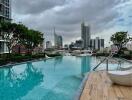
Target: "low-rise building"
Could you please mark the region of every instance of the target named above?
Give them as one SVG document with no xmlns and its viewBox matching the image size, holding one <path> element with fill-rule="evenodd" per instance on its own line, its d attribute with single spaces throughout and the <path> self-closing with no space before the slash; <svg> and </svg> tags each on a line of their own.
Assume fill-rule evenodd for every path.
<svg viewBox="0 0 132 100">
<path fill-rule="evenodd" d="M 132 50 L 132 42 L 131 42 L 127 44 L 126 47 L 128 50 Z"/>
</svg>

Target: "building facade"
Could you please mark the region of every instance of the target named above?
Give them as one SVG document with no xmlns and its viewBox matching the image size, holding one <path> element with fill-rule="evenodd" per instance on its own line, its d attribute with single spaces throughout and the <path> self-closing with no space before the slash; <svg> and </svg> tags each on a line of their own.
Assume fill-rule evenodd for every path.
<svg viewBox="0 0 132 100">
<path fill-rule="evenodd" d="M 52 48 L 52 44 L 51 41 L 47 41 L 46 44 L 46 49 L 48 49 Z"/>
<path fill-rule="evenodd" d="M 82 40 L 76 40 L 74 44 L 74 47 L 80 49 L 82 49 L 82 44 L 83 44 Z"/>
<path fill-rule="evenodd" d="M 56 34 L 55 29 L 54 30 L 54 45 L 56 49 L 60 49 L 63 48 L 63 39 L 61 35 Z"/>
<path fill-rule="evenodd" d="M 0 0 L 0 22 L 5 22 L 6 21 L 10 22 L 11 20 L 11 1 L 9 0 Z M 1 34 L 5 34 L 4 33 L 0 33 L 0 48 L 0 53 L 8 53 L 8 49 L 6 45 L 7 41 L 3 39 L 2 35 Z"/>
<path fill-rule="evenodd" d="M 96 50 L 100 49 L 100 44 L 99 37 L 96 37 L 95 42 L 95 48 Z"/>
<path fill-rule="evenodd" d="M 60 49 L 63 48 L 63 40 L 62 36 L 59 35 L 58 38 L 58 46 Z"/>
<path fill-rule="evenodd" d="M 104 48 L 104 39 L 100 39 L 100 48 Z"/>
<path fill-rule="evenodd" d="M 104 48 L 104 39 L 99 39 L 101 38 L 97 37 L 94 39 L 90 39 L 90 48 L 93 50 L 101 50 L 99 49 Z"/>
<path fill-rule="evenodd" d="M 90 47 L 93 51 L 95 48 L 95 39 L 90 39 Z"/>
<path fill-rule="evenodd" d="M 131 42 L 127 44 L 126 47 L 127 49 L 132 51 L 132 42 Z"/>
<path fill-rule="evenodd" d="M 3 21 L 11 21 L 11 0 L 0 0 L 0 22 Z"/>
<path fill-rule="evenodd" d="M 85 26 L 85 25 L 84 21 L 81 25 L 81 38 L 83 42 L 82 47 L 85 49 L 89 49 L 90 41 L 91 36 L 90 35 L 90 27 L 89 26 Z"/>
</svg>

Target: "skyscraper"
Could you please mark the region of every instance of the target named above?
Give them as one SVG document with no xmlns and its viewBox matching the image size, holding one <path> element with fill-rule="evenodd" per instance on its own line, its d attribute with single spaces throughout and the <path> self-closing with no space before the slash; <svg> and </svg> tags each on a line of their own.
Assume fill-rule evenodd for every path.
<svg viewBox="0 0 132 100">
<path fill-rule="evenodd" d="M 0 0 L 0 22 L 4 21 L 8 21 L 9 23 L 11 20 L 11 1 L 9 0 Z M 0 33 L 0 53 L 7 53 L 8 51 L 8 49 L 6 45 L 7 41 L 3 39 L 2 35 L 1 34 L 3 33 Z"/>
<path fill-rule="evenodd" d="M 90 39 L 90 47 L 93 51 L 95 48 L 95 39 Z"/>
<path fill-rule="evenodd" d="M 100 47 L 103 48 L 104 48 L 104 39 L 100 39 Z"/>
<path fill-rule="evenodd" d="M 99 37 L 96 37 L 95 42 L 95 49 L 98 49 L 96 50 L 100 49 L 100 42 Z"/>
<path fill-rule="evenodd" d="M 57 37 L 58 37 L 55 30 L 55 26 L 54 28 L 54 45 L 56 49 L 57 45 Z"/>
<path fill-rule="evenodd" d="M 62 36 L 59 35 L 58 38 L 58 47 L 61 48 L 63 47 L 63 41 Z"/>
<path fill-rule="evenodd" d="M 56 49 L 61 49 L 63 46 L 63 40 L 62 36 L 61 36 L 57 34 L 56 35 L 55 29 L 54 27 L 54 45 Z"/>
<path fill-rule="evenodd" d="M 82 48 L 87 49 L 89 49 L 90 41 L 90 36 L 91 38 L 90 33 L 90 27 L 89 26 L 85 26 L 85 25 L 84 21 L 81 25 L 81 38 L 83 42 L 82 47 Z"/>
<path fill-rule="evenodd" d="M 0 22 L 3 21 L 11 21 L 11 1 L 9 0 L 0 0 Z"/>
</svg>

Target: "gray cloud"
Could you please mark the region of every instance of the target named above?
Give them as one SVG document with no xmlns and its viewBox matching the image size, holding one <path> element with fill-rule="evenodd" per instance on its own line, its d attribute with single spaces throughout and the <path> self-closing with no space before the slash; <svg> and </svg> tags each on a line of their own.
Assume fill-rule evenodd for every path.
<svg viewBox="0 0 132 100">
<path fill-rule="evenodd" d="M 50 9 L 56 6 L 57 5 L 63 5 L 65 1 L 66 0 L 14 0 L 13 3 L 13 8 L 17 13 L 22 14 L 37 14 L 42 12 L 48 9 Z"/>
<path fill-rule="evenodd" d="M 53 27 L 55 26 L 57 30 L 58 34 L 62 34 L 65 42 L 68 42 L 79 37 L 80 35 L 80 25 L 83 19 L 88 25 L 92 26 L 91 27 L 91 33 L 93 34 L 98 33 L 107 29 L 113 26 L 113 21 L 119 16 L 119 12 L 115 9 L 114 8 L 120 4 L 126 2 L 130 0 L 18 0 L 13 0 L 13 20 L 14 18 L 16 22 L 20 21 L 32 28 L 34 28 L 46 33 L 46 37 L 47 37 L 53 40 Z"/>
</svg>

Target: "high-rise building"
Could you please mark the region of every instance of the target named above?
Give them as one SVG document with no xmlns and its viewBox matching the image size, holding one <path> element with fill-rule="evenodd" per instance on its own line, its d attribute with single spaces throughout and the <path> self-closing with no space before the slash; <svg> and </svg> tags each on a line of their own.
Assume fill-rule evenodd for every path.
<svg viewBox="0 0 132 100">
<path fill-rule="evenodd" d="M 81 38 L 83 42 L 82 48 L 83 47 L 85 49 L 89 49 L 90 43 L 90 37 L 91 39 L 90 32 L 90 27 L 89 26 L 85 26 L 85 25 L 84 21 L 81 25 Z"/>
<path fill-rule="evenodd" d="M 56 35 L 55 29 L 54 27 L 54 45 L 56 49 L 61 49 L 63 46 L 63 40 L 62 36 L 61 36 L 57 34 Z"/>
<path fill-rule="evenodd" d="M 96 39 L 90 39 L 90 48 L 93 50 L 97 49 L 95 50 L 101 50 L 99 49 L 104 48 L 104 39 L 100 39 L 99 37 L 96 37 Z"/>
<path fill-rule="evenodd" d="M 100 42 L 99 37 L 96 37 L 95 42 L 95 49 L 99 49 L 100 47 Z"/>
<path fill-rule="evenodd" d="M 62 36 L 59 35 L 58 38 L 58 46 L 59 48 L 63 48 L 63 41 Z"/>
<path fill-rule="evenodd" d="M 90 39 L 90 47 L 93 51 L 95 48 L 95 39 Z"/>
<path fill-rule="evenodd" d="M 2 22 L 6 21 L 10 22 L 11 20 L 11 1 L 9 0 L 0 0 L 0 22 L 4 21 Z M 2 35 L 1 34 L 3 33 L 0 33 L 0 53 L 8 53 L 8 49 L 6 45 L 7 41 L 3 39 Z"/>
<path fill-rule="evenodd" d="M 11 0 L 0 0 L 0 22 L 3 21 L 11 21 Z"/>
<path fill-rule="evenodd" d="M 104 39 L 100 39 L 100 48 L 104 48 Z"/>
<path fill-rule="evenodd" d="M 48 49 L 52 48 L 52 44 L 51 41 L 47 41 L 46 44 L 46 49 Z"/>
<path fill-rule="evenodd" d="M 58 35 L 57 35 L 54 27 L 54 45 L 56 49 L 57 45 L 57 39 Z"/>
</svg>

